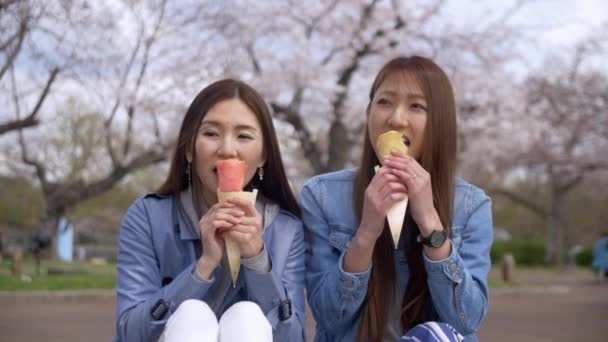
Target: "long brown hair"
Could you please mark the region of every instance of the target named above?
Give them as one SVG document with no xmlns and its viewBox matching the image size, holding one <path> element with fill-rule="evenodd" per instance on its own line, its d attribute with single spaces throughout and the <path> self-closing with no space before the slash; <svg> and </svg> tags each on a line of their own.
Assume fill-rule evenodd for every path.
<svg viewBox="0 0 608 342">
<path fill-rule="evenodd" d="M 422 153 L 419 161 L 421 165 L 431 175 L 433 202 L 443 226 L 451 237 L 451 231 L 456 161 L 456 124 L 455 103 L 451 85 L 445 73 L 432 61 L 423 57 L 413 56 L 395 58 L 383 66 L 373 83 L 369 96 L 368 115 L 376 91 L 387 78 L 396 73 L 405 73 L 417 81 L 427 101 L 427 120 Z M 376 242 L 372 259 L 372 269 L 366 299 L 363 305 L 361 323 L 359 328 L 358 341 L 382 341 L 387 327 L 390 303 L 394 300 L 393 295 L 396 282 L 395 266 L 390 232 L 386 221 L 384 231 Z M 405 245 L 405 252 L 409 267 L 409 279 L 407 288 L 402 300 L 400 319 L 403 331 L 407 331 L 414 326 L 427 320 L 429 312 L 430 295 L 427 283 L 421 244 L 416 242 L 419 230 L 408 209 L 403 226 Z M 373 168 L 380 163 L 375 153 L 367 130 L 366 130 L 361 164 L 354 183 L 354 207 L 361 222 L 365 190 L 371 181 L 375 173 Z"/>
<path fill-rule="evenodd" d="M 300 209 L 288 183 L 279 149 L 279 145 L 269 109 L 259 93 L 244 82 L 232 79 L 225 79 L 213 83 L 201 90 L 190 104 L 182 123 L 168 176 L 157 192 L 166 195 L 170 194 L 177 195 L 189 186 L 188 181 L 188 162 L 186 158 L 186 151 L 192 151 L 193 160 L 197 159 L 195 145 L 197 133 L 202 122 L 209 110 L 219 102 L 235 98 L 241 100 L 255 115 L 262 129 L 266 160 L 263 181 L 254 176 L 246 188 L 250 189 L 254 186 L 265 196 L 296 216 L 300 218 Z M 199 203 L 202 193 L 202 186 L 198 177 L 191 176 L 192 190 L 197 211 L 200 207 Z M 196 176 L 196 163 L 192 163 L 190 172 Z"/>
</svg>

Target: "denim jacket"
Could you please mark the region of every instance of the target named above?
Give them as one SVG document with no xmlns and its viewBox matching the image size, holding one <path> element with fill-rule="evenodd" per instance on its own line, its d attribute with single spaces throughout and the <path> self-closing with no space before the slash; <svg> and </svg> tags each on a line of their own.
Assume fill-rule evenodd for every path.
<svg viewBox="0 0 608 342">
<path fill-rule="evenodd" d="M 367 291 L 371 268 L 361 273 L 348 273 L 343 270 L 343 260 L 351 240 L 354 236 L 359 225 L 353 207 L 353 184 L 357 170 L 351 169 L 317 176 L 307 182 L 300 195 L 304 223 L 307 229 L 307 297 L 317 323 L 316 341 L 354 341 L 358 330 L 361 310 Z M 461 179 L 456 179 L 452 233 L 452 254 L 441 262 L 424 258 L 432 304 L 439 321 L 449 323 L 465 336 L 465 341 L 477 341 L 475 334 L 487 312 L 488 304 L 488 294 L 487 277 L 491 267 L 490 254 L 493 230 L 490 199 L 479 189 Z M 400 301 L 406 289 L 409 272 L 402 239 L 394 253 Z"/>
<path fill-rule="evenodd" d="M 193 272 L 202 252 L 199 232 L 187 215 L 179 200 L 174 196 L 161 196 L 157 194 L 150 194 L 139 199 L 130 207 L 123 220 L 119 240 L 117 298 L 117 336 L 114 341 L 157 341 L 169 317 L 184 300 L 198 299 L 209 303 L 213 298 L 220 272 L 218 266 L 210 281 L 201 281 Z M 273 328 L 274 341 L 304 341 L 305 325 L 304 290 L 305 258 L 305 245 L 301 220 L 273 204 L 261 205 L 259 199 L 256 206 L 262 215 L 264 222 L 263 240 L 270 259 L 271 272 L 261 273 L 242 267 L 236 285 L 230 288 L 223 300 L 218 314 L 222 313 L 236 302 L 246 300 L 258 303 Z"/>
</svg>

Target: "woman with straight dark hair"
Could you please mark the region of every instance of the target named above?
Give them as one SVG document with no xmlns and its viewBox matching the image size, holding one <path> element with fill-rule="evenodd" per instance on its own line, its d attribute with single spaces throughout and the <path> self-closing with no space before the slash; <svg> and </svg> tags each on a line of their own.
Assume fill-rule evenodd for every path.
<svg viewBox="0 0 608 342">
<path fill-rule="evenodd" d="M 317 323 L 316 341 L 403 341 L 459 341 L 477 341 L 475 334 L 487 311 L 488 303 L 487 275 L 490 269 L 490 249 L 492 240 L 491 200 L 478 188 L 455 176 L 456 164 L 456 122 L 455 103 L 451 85 L 445 73 L 433 62 L 426 58 L 414 56 L 393 59 L 383 66 L 372 85 L 367 108 L 367 123 L 361 164 L 357 169 L 345 170 L 313 177 L 303 188 L 300 196 L 304 223 L 308 230 L 307 292 L 309 303 Z M 407 211 L 401 212 L 400 233 L 395 242 L 385 218 L 393 208 L 407 199 Z M 393 150 L 388 155 L 381 153 L 376 138 L 391 130 L 406 152 Z"/>
<path fill-rule="evenodd" d="M 299 207 L 287 181 L 271 116 L 267 106 L 259 94 L 251 87 L 240 81 L 225 79 L 207 86 L 195 97 L 183 119 L 169 173 L 163 185 L 155 192 L 138 199 L 129 209 L 123 220 L 120 234 L 118 262 L 117 309 L 117 341 L 132 341 L 304 341 L 305 314 L 304 309 L 305 246 Z M 220 184 L 218 170 L 223 162 L 244 165 L 244 192 L 257 193 L 255 203 L 242 199 L 217 200 Z M 228 256 L 227 239 L 236 245 L 241 257 L 235 261 Z"/>
</svg>

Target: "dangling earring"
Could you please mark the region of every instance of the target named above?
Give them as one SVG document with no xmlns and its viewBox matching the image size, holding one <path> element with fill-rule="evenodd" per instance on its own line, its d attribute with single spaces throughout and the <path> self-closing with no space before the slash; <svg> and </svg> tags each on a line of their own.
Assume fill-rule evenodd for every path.
<svg viewBox="0 0 608 342">
<path fill-rule="evenodd" d="M 264 170 L 263 167 L 259 167 L 258 170 L 258 176 L 260 181 L 263 181 Z"/>
<path fill-rule="evenodd" d="M 191 175 L 191 162 L 188 162 L 187 168 L 186 173 L 187 171 L 188 180 L 188 184 L 189 192 L 191 193 L 192 186 Z"/>
</svg>

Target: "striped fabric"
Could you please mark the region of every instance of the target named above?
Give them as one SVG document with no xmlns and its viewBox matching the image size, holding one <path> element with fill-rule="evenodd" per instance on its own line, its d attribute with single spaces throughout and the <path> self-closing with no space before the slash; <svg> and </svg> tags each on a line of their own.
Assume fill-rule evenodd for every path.
<svg viewBox="0 0 608 342">
<path fill-rule="evenodd" d="M 420 324 L 409 330 L 400 340 L 400 342 L 406 342 L 410 341 L 419 342 L 460 342 L 464 340 L 464 337 L 455 329 L 447 323 L 437 322 L 425 322 L 427 323 Z"/>
</svg>

